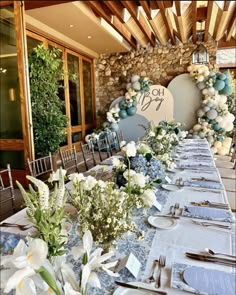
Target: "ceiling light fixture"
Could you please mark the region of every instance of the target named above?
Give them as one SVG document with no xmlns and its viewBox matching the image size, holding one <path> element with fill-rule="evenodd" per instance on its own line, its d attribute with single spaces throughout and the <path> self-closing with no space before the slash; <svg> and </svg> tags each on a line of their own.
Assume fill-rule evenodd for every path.
<svg viewBox="0 0 236 295">
<path fill-rule="evenodd" d="M 92 39 L 92 36 L 89 35 L 87 38 L 90 39 Z"/>
<path fill-rule="evenodd" d="M 69 27 L 72 28 L 75 26 L 72 24 L 70 24 Z"/>
</svg>

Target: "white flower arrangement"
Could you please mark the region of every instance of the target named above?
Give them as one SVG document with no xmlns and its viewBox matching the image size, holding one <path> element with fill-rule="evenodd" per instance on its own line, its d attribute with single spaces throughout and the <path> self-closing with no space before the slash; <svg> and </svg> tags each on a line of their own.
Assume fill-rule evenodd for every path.
<svg viewBox="0 0 236 295">
<path fill-rule="evenodd" d="M 118 123 L 120 120 L 119 113 L 120 109 L 118 105 L 119 104 L 115 105 L 115 107 L 111 108 L 107 113 L 107 121 L 111 123 Z"/>
<path fill-rule="evenodd" d="M 27 294 L 38 295 L 36 294 L 45 295 L 49 294 L 64 295 L 85 295 L 88 283 L 93 287 L 102 288 L 96 271 L 104 271 L 111 276 L 116 277 L 120 275 L 109 269 L 116 265 L 118 261 L 103 263 L 113 256 L 115 252 L 110 252 L 102 255 L 103 249 L 99 248 L 92 251 L 93 245 L 93 238 L 90 231 L 86 231 L 83 237 L 83 246 L 71 248 L 73 257 L 76 261 L 83 256 L 81 267 L 80 279 L 78 282 L 71 265 L 66 262 L 66 255 L 54 257 L 51 261 L 47 259 L 48 251 L 48 247 L 46 242 L 40 239 L 33 239 L 28 237 L 27 244 L 21 239 L 14 250 L 12 255 L 2 256 L 1 261 L 1 266 L 6 268 L 2 268 L 0 277 L 1 283 L 1 287 L 4 293 L 8 293 L 13 290 L 16 290 L 16 294 L 23 295 Z"/>
<path fill-rule="evenodd" d="M 81 175 L 75 176 L 74 174 L 73 179 L 73 186 L 71 192 L 71 204 L 76 207 L 78 211 L 78 218 L 81 232 L 84 233 L 88 230 L 91 230 L 96 243 L 101 243 L 109 245 L 124 233 L 133 229 L 127 217 L 128 211 L 123 209 L 127 207 L 126 203 L 128 199 L 128 195 L 123 191 L 114 188 L 115 184 L 112 182 L 105 182 L 101 180 L 97 180 L 91 176 L 83 178 Z"/>
<path fill-rule="evenodd" d="M 25 203 L 27 207 L 27 216 L 32 223 L 38 231 L 38 237 L 44 240 L 48 245 L 49 251 L 48 255 L 53 256 L 62 255 L 64 252 L 64 245 L 66 241 L 65 231 L 62 228 L 61 223 L 65 218 L 65 214 L 64 210 L 66 201 L 66 197 L 64 181 L 64 174 L 61 168 L 58 173 L 59 175 L 59 181 L 55 183 L 54 191 L 50 192 L 49 187 L 43 182 L 31 176 L 26 176 L 34 185 L 39 191 L 35 191 L 31 185 L 29 185 L 29 192 L 26 192 L 20 183 L 16 181 L 19 188 L 24 199 Z"/>
</svg>

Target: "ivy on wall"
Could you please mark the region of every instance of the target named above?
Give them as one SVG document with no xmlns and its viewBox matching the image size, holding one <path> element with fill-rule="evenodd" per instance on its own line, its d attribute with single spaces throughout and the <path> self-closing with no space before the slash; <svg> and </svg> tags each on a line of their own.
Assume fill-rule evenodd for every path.
<svg viewBox="0 0 236 295">
<path fill-rule="evenodd" d="M 60 145 L 65 139 L 65 128 L 67 125 L 67 118 L 62 112 L 63 103 L 58 96 L 59 83 L 62 73 L 62 61 L 59 57 L 59 50 L 54 48 L 51 50 L 46 49 L 43 45 L 39 45 L 30 53 L 29 59 L 30 95 L 31 93 L 32 112 L 33 128 L 35 148 L 35 154 L 38 156 L 42 156 L 46 155 L 50 152 L 56 152 Z"/>
</svg>

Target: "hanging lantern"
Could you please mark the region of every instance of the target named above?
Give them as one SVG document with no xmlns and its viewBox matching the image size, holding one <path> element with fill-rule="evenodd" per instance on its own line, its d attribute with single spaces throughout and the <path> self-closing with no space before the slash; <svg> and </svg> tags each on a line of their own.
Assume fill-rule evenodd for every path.
<svg viewBox="0 0 236 295">
<path fill-rule="evenodd" d="M 194 51 L 193 50 L 192 57 L 192 64 L 208 64 L 209 62 L 209 55 L 207 51 L 207 49 L 201 42 L 201 45 L 200 43 Z"/>
</svg>

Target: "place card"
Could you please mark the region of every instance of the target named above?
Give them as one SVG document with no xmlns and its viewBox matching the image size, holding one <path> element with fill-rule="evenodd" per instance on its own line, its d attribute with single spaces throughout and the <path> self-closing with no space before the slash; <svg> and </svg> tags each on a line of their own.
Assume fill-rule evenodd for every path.
<svg viewBox="0 0 236 295">
<path fill-rule="evenodd" d="M 162 210 L 162 204 L 160 204 L 156 199 L 155 202 L 154 201 L 153 205 L 159 212 Z"/>
<path fill-rule="evenodd" d="M 119 260 L 119 261 L 115 267 L 114 271 L 117 272 L 118 272 L 125 268 L 136 278 L 137 278 L 139 271 L 141 267 L 141 263 L 140 262 L 133 253 L 130 253 L 130 254 Z"/>
<path fill-rule="evenodd" d="M 172 183 L 172 180 L 169 178 L 171 177 L 165 176 L 165 179 L 168 184 Z"/>
</svg>

